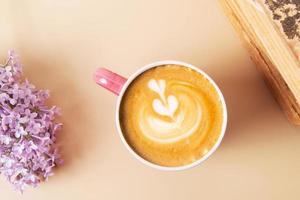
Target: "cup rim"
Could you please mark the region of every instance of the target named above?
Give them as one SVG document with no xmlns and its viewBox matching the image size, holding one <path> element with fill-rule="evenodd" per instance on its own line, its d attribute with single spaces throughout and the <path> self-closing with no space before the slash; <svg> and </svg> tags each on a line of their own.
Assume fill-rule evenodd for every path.
<svg viewBox="0 0 300 200">
<path fill-rule="evenodd" d="M 165 171 L 180 171 L 190 169 L 194 167 L 199 165 L 210 157 L 216 150 L 220 146 L 221 142 L 224 137 L 226 131 L 227 123 L 227 109 L 224 97 L 221 91 L 215 82 L 207 73 L 191 64 L 180 61 L 174 60 L 162 60 L 164 61 L 159 61 L 151 63 L 140 68 L 128 78 L 126 82 L 122 88 L 119 94 L 116 107 L 116 112 L 115 116 L 117 129 L 122 142 L 125 146 L 128 151 L 139 161 L 147 166 L 160 170 Z M 204 156 L 193 162 L 187 165 L 171 167 L 167 166 L 162 166 L 151 162 L 145 159 L 133 150 L 126 140 L 120 126 L 120 120 L 119 116 L 120 106 L 124 95 L 128 87 L 132 82 L 134 80 L 140 75 L 149 69 L 163 65 L 167 65 L 169 64 L 180 65 L 194 70 L 202 75 L 213 85 L 217 92 L 221 101 L 223 109 L 223 120 L 222 124 L 221 133 L 217 141 L 214 145 Z"/>
</svg>

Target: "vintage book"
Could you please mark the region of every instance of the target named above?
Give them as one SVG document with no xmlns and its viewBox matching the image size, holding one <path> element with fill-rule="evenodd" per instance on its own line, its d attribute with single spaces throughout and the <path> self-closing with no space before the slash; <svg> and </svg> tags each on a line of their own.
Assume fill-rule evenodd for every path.
<svg viewBox="0 0 300 200">
<path fill-rule="evenodd" d="M 300 0 L 220 0 L 221 4 L 232 23 L 242 39 L 258 69 L 262 72 L 268 84 L 273 91 L 274 95 L 289 119 L 292 123 L 300 125 Z"/>
</svg>

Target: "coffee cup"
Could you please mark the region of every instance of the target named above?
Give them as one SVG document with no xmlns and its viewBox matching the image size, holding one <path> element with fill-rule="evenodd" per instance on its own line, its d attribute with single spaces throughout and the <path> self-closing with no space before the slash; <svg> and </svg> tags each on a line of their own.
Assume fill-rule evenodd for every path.
<svg viewBox="0 0 300 200">
<path fill-rule="evenodd" d="M 193 65 L 183 62 L 171 60 L 167 60 L 149 64 L 141 68 L 134 73 L 127 79 L 105 68 L 99 68 L 94 75 L 94 81 L 101 86 L 118 96 L 115 119 L 118 132 L 122 142 L 126 148 L 137 160 L 146 165 L 159 170 L 172 171 L 186 170 L 200 164 L 213 154 L 219 146 L 224 136 L 227 123 L 227 110 L 224 98 L 219 88 L 209 75 Z"/>
</svg>

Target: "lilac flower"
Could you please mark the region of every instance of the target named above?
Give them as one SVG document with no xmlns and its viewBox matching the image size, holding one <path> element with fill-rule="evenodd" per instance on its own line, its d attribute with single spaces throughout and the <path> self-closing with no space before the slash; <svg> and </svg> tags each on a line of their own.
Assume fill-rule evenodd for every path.
<svg viewBox="0 0 300 200">
<path fill-rule="evenodd" d="M 16 189 L 22 192 L 26 187 L 31 186 L 36 187 L 42 180 L 47 180 L 49 176 L 53 175 L 53 168 L 62 163 L 57 147 L 55 146 L 56 134 L 62 124 L 55 121 L 55 117 L 60 113 L 57 107 L 47 107 L 44 102 L 49 96 L 49 91 L 36 89 L 34 85 L 30 84 L 28 80 L 23 81 L 22 72 L 22 67 L 16 54 L 11 51 L 8 56 L 8 62 L 4 65 L 0 67 L 0 172 L 9 182 L 13 184 Z"/>
<path fill-rule="evenodd" d="M 15 132 L 14 136 L 17 138 L 21 138 L 19 137 L 24 136 L 28 135 L 28 131 L 27 133 L 22 126 L 19 126 Z"/>
</svg>

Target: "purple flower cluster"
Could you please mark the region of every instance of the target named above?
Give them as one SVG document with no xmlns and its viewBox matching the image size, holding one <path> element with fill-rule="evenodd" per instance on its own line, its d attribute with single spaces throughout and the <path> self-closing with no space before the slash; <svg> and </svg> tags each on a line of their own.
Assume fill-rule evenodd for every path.
<svg viewBox="0 0 300 200">
<path fill-rule="evenodd" d="M 22 67 L 16 54 L 11 51 L 8 56 L 8 60 L 6 64 L 0 66 L 0 174 L 4 175 L 8 181 L 14 185 L 16 189 L 22 192 L 27 186 L 37 186 L 41 181 L 46 180 L 53 174 L 53 168 L 62 162 L 55 144 L 57 130 L 61 128 L 61 123 L 57 123 L 55 120 L 56 115 L 59 114 L 58 108 L 54 106 L 50 108 L 45 105 L 45 101 L 49 96 L 49 92 L 44 90 L 39 90 L 22 77 Z"/>
</svg>

